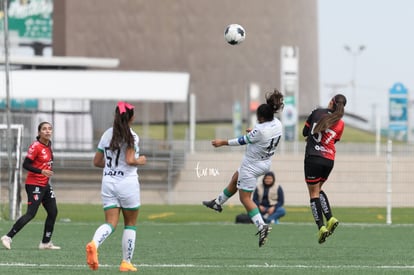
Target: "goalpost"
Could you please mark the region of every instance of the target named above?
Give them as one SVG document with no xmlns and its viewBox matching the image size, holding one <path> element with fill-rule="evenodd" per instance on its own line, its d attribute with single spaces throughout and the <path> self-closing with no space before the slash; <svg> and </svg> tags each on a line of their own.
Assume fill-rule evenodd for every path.
<svg viewBox="0 0 414 275">
<path fill-rule="evenodd" d="M 2 193 L 3 186 L 5 186 L 2 179 L 7 182 L 9 203 L 9 219 L 14 220 L 21 215 L 21 207 L 20 184 L 22 176 L 22 148 L 23 132 L 24 126 L 21 124 L 14 124 L 10 125 L 11 135 L 11 140 L 8 142 L 8 128 L 6 124 L 0 124 L 0 144 L 1 148 L 0 153 L 0 165 L 1 169 L 0 184 L 0 204 L 5 204 L 1 201 L 5 197 Z M 8 152 L 9 148 L 11 151 L 11 160 L 7 159 L 9 158 Z M 2 206 L 0 208 L 0 219 L 3 215 Z M 8 167 L 10 163 L 12 167 Z"/>
</svg>

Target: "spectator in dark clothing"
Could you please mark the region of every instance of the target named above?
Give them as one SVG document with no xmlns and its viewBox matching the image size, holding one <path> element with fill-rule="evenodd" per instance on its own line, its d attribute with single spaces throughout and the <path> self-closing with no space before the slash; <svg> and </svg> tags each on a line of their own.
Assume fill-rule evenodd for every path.
<svg viewBox="0 0 414 275">
<path fill-rule="evenodd" d="M 275 176 L 273 172 L 267 172 L 264 176 L 262 182 L 258 184 L 253 194 L 253 201 L 255 202 L 259 209 L 264 221 L 267 223 L 273 223 L 278 224 L 281 217 L 285 216 L 286 212 L 285 208 L 283 207 L 284 203 L 284 193 L 282 187 L 275 184 Z"/>
</svg>

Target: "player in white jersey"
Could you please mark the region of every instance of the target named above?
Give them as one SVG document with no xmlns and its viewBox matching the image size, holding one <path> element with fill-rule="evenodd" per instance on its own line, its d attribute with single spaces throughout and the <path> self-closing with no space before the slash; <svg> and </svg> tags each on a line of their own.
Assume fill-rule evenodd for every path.
<svg viewBox="0 0 414 275">
<path fill-rule="evenodd" d="M 97 270 L 99 266 L 97 249 L 114 231 L 118 223 L 121 211 L 124 219 L 124 229 L 122 239 L 122 253 L 123 257 L 119 270 L 122 271 L 138 271 L 131 262 L 135 247 L 136 231 L 136 224 L 138 217 L 140 202 L 140 189 L 137 171 L 137 166 L 146 164 L 146 157 L 139 154 L 139 149 L 138 145 L 139 139 L 138 135 L 129 127 L 134 120 L 134 106 L 124 102 L 119 102 L 116 107 L 114 121 L 112 127 L 105 131 L 101 138 L 93 161 L 95 166 L 103 169 L 101 193 L 105 215 L 105 223 L 98 227 L 94 234 L 92 241 L 86 245 L 87 262 L 91 270 Z"/>
<path fill-rule="evenodd" d="M 257 235 L 259 235 L 259 248 L 263 245 L 271 228 L 264 222 L 259 210 L 250 196 L 256 187 L 257 178 L 270 171 L 271 165 L 271 158 L 275 153 L 276 148 L 282 135 L 282 124 L 273 114 L 283 109 L 283 96 L 277 89 L 273 92 L 266 95 L 266 103 L 259 106 L 256 112 L 258 122 L 253 129 L 248 129 L 247 134 L 241 137 L 228 140 L 224 139 L 216 139 L 211 142 L 214 147 L 247 145 L 247 149 L 240 167 L 233 175 L 227 187 L 214 199 L 210 201 L 203 201 L 203 205 L 221 213 L 223 204 L 239 190 L 239 197 L 253 223 L 257 226 L 258 230 Z"/>
<path fill-rule="evenodd" d="M 110 150 L 110 144 L 113 133 L 113 128 L 109 128 L 104 133 L 98 145 L 97 150 L 104 153 L 104 157 L 106 160 L 106 164 L 103 169 L 102 186 L 101 192 L 103 205 L 104 210 L 116 207 L 121 207 L 124 209 L 134 209 L 140 207 L 140 196 L 139 183 L 137 180 L 137 166 L 132 166 L 126 163 L 126 151 L 127 145 L 123 144 L 119 151 L 114 152 Z M 130 131 L 134 139 L 135 159 L 139 158 L 139 150 L 138 146 L 139 138 L 137 134 L 131 129 Z"/>
</svg>

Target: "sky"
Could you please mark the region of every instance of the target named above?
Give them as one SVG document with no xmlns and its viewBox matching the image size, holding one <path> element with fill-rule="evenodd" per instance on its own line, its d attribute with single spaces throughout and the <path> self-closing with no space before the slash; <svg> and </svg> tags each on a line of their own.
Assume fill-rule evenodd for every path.
<svg viewBox="0 0 414 275">
<path fill-rule="evenodd" d="M 348 101 L 345 111 L 353 112 L 373 122 L 376 115 L 381 117 L 381 124 L 385 123 L 388 118 L 388 92 L 396 82 L 402 83 L 408 90 L 408 94 L 413 93 L 414 87 L 414 0 L 318 0 L 320 80 L 321 93 L 320 98 L 322 106 L 327 106 L 330 98 L 336 93 L 341 92 L 347 97 Z M 359 51 L 360 46 L 364 46 L 365 50 Z M 355 83 L 355 89 L 353 89 L 351 83 Z M 350 51 L 345 50 L 345 46 L 349 47 Z M 414 96 L 410 96 L 412 101 Z"/>
</svg>

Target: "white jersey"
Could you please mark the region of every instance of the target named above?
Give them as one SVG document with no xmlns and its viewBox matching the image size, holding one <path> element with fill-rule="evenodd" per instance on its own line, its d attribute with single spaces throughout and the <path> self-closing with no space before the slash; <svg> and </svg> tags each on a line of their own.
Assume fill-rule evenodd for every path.
<svg viewBox="0 0 414 275">
<path fill-rule="evenodd" d="M 271 121 L 257 124 L 249 133 L 244 136 L 247 144 L 247 149 L 245 155 L 244 161 L 253 163 L 259 161 L 267 160 L 276 153 L 275 151 L 281 137 L 282 133 L 282 125 L 280 121 L 276 118 Z"/>
<path fill-rule="evenodd" d="M 136 178 L 138 177 L 137 170 L 137 166 L 132 166 L 127 164 L 125 160 L 126 156 L 126 143 L 121 148 L 121 150 L 113 152 L 109 148 L 110 142 L 112 138 L 113 130 L 111 127 L 104 132 L 98 145 L 97 149 L 104 153 L 105 162 L 105 166 L 103 170 L 103 181 L 113 180 L 116 181 L 127 179 L 132 177 Z M 134 138 L 135 158 L 139 158 L 139 137 L 131 128 L 131 132 Z"/>
<path fill-rule="evenodd" d="M 255 189 L 257 182 L 257 178 L 270 170 L 271 164 L 271 158 L 275 153 L 276 148 L 282 135 L 282 130 L 283 128 L 281 122 L 276 118 L 271 121 L 258 124 L 247 134 L 239 139 L 239 145 L 247 144 L 246 152 L 241 165 L 238 170 L 239 174 L 238 178 L 237 187 L 246 191 L 252 191 Z"/>
</svg>

